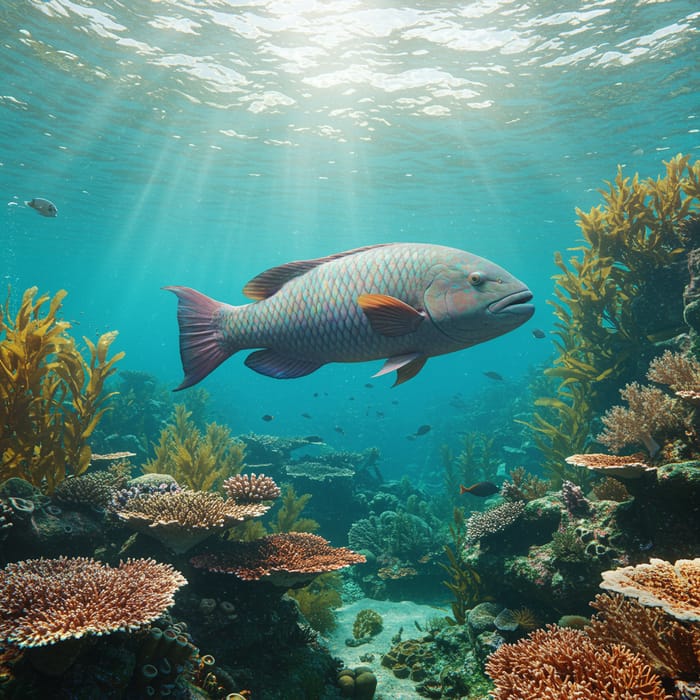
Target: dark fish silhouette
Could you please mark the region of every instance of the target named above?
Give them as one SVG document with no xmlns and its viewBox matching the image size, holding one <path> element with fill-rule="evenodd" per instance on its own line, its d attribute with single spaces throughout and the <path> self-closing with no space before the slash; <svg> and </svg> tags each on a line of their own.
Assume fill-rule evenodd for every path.
<svg viewBox="0 0 700 700">
<path fill-rule="evenodd" d="M 310 419 L 313 417 L 308 413 L 305 412 L 300 415 L 306 419 Z"/>
<path fill-rule="evenodd" d="M 266 414 L 262 416 L 262 420 L 266 422 L 269 422 L 273 420 L 274 418 L 275 417 L 269 414 Z"/>
<path fill-rule="evenodd" d="M 414 435 L 417 436 L 421 436 L 427 434 L 431 429 L 431 425 L 425 424 L 420 426 L 419 427 L 415 432 Z"/>
<path fill-rule="evenodd" d="M 496 493 L 500 490 L 498 486 L 489 481 L 480 481 L 468 487 L 460 484 L 460 494 L 469 493 L 472 495 L 480 497 L 486 497 Z"/>
<path fill-rule="evenodd" d="M 342 435 L 343 434 L 345 434 L 345 432 L 343 428 L 339 426 L 335 426 L 334 429 L 334 431 Z"/>
<path fill-rule="evenodd" d="M 58 212 L 56 205 L 52 202 L 43 198 L 35 198 L 29 201 L 25 201 L 25 205 L 33 209 L 43 216 L 48 217 L 56 217 Z"/>
<path fill-rule="evenodd" d="M 485 376 L 493 380 L 500 381 L 504 379 L 502 375 L 497 372 L 493 371 L 488 371 L 483 373 Z"/>
<path fill-rule="evenodd" d="M 546 336 L 545 332 L 538 328 L 534 328 L 536 329 L 533 329 L 532 334 L 535 338 L 540 339 L 542 339 L 546 337 Z"/>
</svg>

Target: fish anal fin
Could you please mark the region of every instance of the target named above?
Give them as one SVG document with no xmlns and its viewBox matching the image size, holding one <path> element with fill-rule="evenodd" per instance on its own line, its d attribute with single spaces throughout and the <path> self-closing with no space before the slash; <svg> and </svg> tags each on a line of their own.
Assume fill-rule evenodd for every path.
<svg viewBox="0 0 700 700">
<path fill-rule="evenodd" d="M 367 317 L 373 330 L 382 335 L 393 337 L 405 335 L 414 332 L 425 318 L 425 315 L 409 304 L 395 297 L 381 294 L 363 294 L 358 297 L 357 302 Z"/>
<path fill-rule="evenodd" d="M 251 369 L 263 375 L 278 379 L 288 379 L 301 377 L 312 373 L 325 363 L 292 357 L 271 349 L 262 349 L 252 353 L 245 359 L 245 365 Z"/>
<path fill-rule="evenodd" d="M 427 359 L 423 354 L 397 370 L 397 376 L 396 380 L 392 386 L 397 386 L 411 379 L 417 375 L 426 363 Z"/>
<path fill-rule="evenodd" d="M 243 289 L 244 295 L 253 300 L 260 300 L 271 297 L 285 285 L 289 280 L 302 275 L 314 268 L 332 261 L 372 249 L 392 244 L 377 244 L 357 248 L 324 257 L 314 259 L 295 261 L 271 268 L 259 274 L 248 282 Z"/>
<path fill-rule="evenodd" d="M 394 356 L 387 359 L 382 367 L 373 377 L 378 377 L 393 371 L 397 371 L 397 377 L 393 386 L 396 386 L 414 377 L 420 371 L 427 361 L 427 357 L 421 353 L 409 353 L 409 354 Z"/>
</svg>

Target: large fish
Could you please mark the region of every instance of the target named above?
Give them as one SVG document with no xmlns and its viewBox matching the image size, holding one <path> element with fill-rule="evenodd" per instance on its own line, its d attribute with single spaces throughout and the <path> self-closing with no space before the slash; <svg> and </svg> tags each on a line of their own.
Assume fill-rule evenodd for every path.
<svg viewBox="0 0 700 700">
<path fill-rule="evenodd" d="M 181 358 L 185 376 L 177 391 L 196 384 L 230 356 L 243 348 L 260 348 L 246 357 L 245 364 L 259 373 L 276 378 L 295 378 L 307 375 L 329 362 L 356 362 L 387 358 L 377 376 L 397 370 L 395 386 L 415 376 L 430 357 L 459 350 L 501 335 L 520 326 L 533 315 L 532 294 L 524 284 L 492 262 L 462 250 L 432 244 L 394 243 L 363 247 L 317 259 L 293 262 L 269 269 L 251 280 L 242 292 L 255 302 L 239 306 L 223 304 L 187 287 L 165 287 L 177 295 Z"/>
</svg>

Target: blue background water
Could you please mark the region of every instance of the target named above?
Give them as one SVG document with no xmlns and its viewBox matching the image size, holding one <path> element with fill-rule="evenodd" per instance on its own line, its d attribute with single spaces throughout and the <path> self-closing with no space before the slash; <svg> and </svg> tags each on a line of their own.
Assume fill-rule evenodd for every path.
<svg viewBox="0 0 700 700">
<path fill-rule="evenodd" d="M 299 381 L 276 381 L 251 372 L 236 355 L 204 382 L 216 411 L 236 432 L 319 433 L 340 450 L 380 445 L 389 473 L 416 473 L 438 460 L 438 446 L 475 427 L 467 409 L 454 407 L 456 393 L 467 407 L 507 401 L 550 356 L 551 342 L 532 338 L 532 328 L 551 329 L 553 253 L 578 244 L 575 207 L 586 209 L 601 201 L 597 190 L 621 163 L 626 173 L 657 177 L 664 161 L 678 152 L 698 154 L 700 117 L 697 64 L 700 16 L 696 0 L 593 2 L 406 2 L 260 0 L 256 2 L 4 0 L 0 13 L 0 210 L 1 276 L 15 294 L 34 284 L 44 293 L 66 288 L 65 317 L 76 322 L 73 332 L 93 338 L 111 328 L 121 332 L 114 347 L 128 352 L 120 368 L 148 371 L 174 387 L 181 380 L 174 298 L 159 288 L 167 284 L 188 285 L 229 303 L 244 303 L 241 288 L 250 277 L 273 265 L 381 241 L 424 241 L 462 247 L 494 260 L 531 286 L 538 307 L 534 320 L 507 336 L 457 354 L 431 360 L 416 380 L 391 391 L 389 376 L 364 386 L 381 364 L 331 365 Z M 48 197 L 60 208 L 57 219 L 45 219 L 21 203 L 36 196 Z M 403 437 L 425 422 L 435 429 L 418 442 Z M 491 369 L 505 376 L 502 385 L 483 377 Z M 263 413 L 275 414 L 275 422 L 262 423 Z M 503 441 L 515 427 L 504 424 Z"/>
</svg>

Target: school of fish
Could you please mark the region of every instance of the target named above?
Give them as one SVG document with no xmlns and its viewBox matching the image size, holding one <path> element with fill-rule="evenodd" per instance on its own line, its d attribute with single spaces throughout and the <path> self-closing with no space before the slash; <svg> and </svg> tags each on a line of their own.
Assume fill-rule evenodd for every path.
<svg viewBox="0 0 700 700">
<path fill-rule="evenodd" d="M 533 316 L 532 293 L 523 283 L 494 263 L 466 251 L 434 244 L 392 243 L 364 247 L 316 259 L 291 262 L 265 271 L 251 280 L 242 292 L 254 302 L 239 306 L 219 302 L 188 287 L 172 286 L 164 288 L 177 294 L 181 358 L 185 377 L 177 390 L 193 386 L 238 350 L 258 348 L 245 359 L 246 366 L 264 375 L 281 379 L 302 377 L 331 362 L 360 362 L 385 358 L 384 366 L 374 376 L 397 371 L 396 385 L 414 377 L 431 357 L 463 349 L 499 336 L 516 328 Z"/>
</svg>

